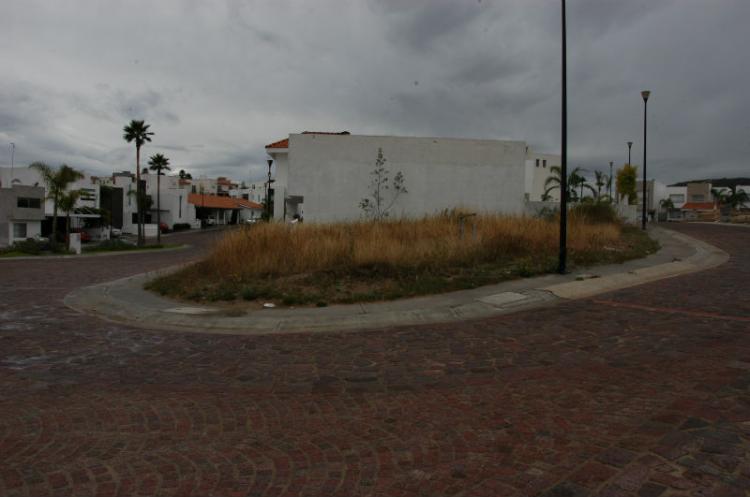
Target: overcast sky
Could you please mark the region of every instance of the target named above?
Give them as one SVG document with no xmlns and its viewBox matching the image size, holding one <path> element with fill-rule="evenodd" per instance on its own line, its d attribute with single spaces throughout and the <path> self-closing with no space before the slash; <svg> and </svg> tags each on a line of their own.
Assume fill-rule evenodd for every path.
<svg viewBox="0 0 750 497">
<path fill-rule="evenodd" d="M 134 167 L 134 147 L 122 141 L 122 126 L 132 119 L 145 119 L 156 134 L 144 155 L 161 152 L 170 157 L 173 169 L 243 180 L 260 178 L 266 160 L 264 145 L 298 131 L 349 131 L 355 134 L 462 137 L 523 140 L 540 151 L 560 153 L 560 1 L 554 0 L 383 0 L 153 1 L 4 0 L 0 8 L 0 60 L 4 61 L 0 81 L 0 164 L 10 165 L 10 141 L 16 144 L 15 164 L 22 166 L 40 159 L 54 165 L 66 163 L 97 175 Z M 610 159 L 620 165 L 628 159 L 626 141 L 633 140 L 633 163 L 642 164 L 643 106 L 639 91 L 649 88 L 649 173 L 665 182 L 714 176 L 750 175 L 750 0 L 568 0 L 569 164 L 607 170 Z"/>
</svg>

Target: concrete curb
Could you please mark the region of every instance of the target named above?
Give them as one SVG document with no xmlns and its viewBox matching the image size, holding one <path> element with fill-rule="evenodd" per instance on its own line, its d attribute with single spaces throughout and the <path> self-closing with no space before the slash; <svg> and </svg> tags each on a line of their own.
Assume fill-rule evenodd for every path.
<svg viewBox="0 0 750 497">
<path fill-rule="evenodd" d="M 281 308 L 240 311 L 218 307 L 198 306 L 177 302 L 143 290 L 143 284 L 153 278 L 177 270 L 181 265 L 79 289 L 66 296 L 64 303 L 78 312 L 92 314 L 107 320 L 148 329 L 203 333 L 257 335 L 309 332 L 358 331 L 398 326 L 453 322 L 490 317 L 549 305 L 711 268 L 727 262 L 729 256 L 722 250 L 688 236 L 660 228 L 652 228 L 651 234 L 663 245 L 661 251 L 642 259 L 619 264 L 591 268 L 594 274 L 549 275 L 506 282 L 474 289 L 396 301 L 332 306 L 324 308 Z"/>
<path fill-rule="evenodd" d="M 167 248 L 158 248 L 134 250 L 110 251 L 87 253 L 83 253 L 79 255 L 72 254 L 68 255 L 50 255 L 30 256 L 8 257 L 0 257 L 0 262 L 5 261 L 41 260 L 74 259 L 82 259 L 94 257 L 104 257 L 122 255 L 127 255 L 157 252 L 166 252 L 183 250 L 193 247 L 188 244 L 183 244 L 179 246 Z"/>
</svg>

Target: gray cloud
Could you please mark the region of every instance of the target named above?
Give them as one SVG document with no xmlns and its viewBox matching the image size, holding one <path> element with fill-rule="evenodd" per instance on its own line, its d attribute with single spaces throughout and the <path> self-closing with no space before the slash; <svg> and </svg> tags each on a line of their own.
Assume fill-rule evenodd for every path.
<svg viewBox="0 0 750 497">
<path fill-rule="evenodd" d="M 524 139 L 538 150 L 559 151 L 560 99 L 559 4 L 542 0 L 417 0 L 301 1 L 215 2 L 71 0 L 64 5 L 38 0 L 7 0 L 0 23 L 0 54 L 10 70 L 0 81 L 0 142 L 16 142 L 16 162 L 66 162 L 99 174 L 135 167 L 132 147 L 121 140 L 122 128 L 129 119 L 147 119 L 156 134 L 144 153 L 165 152 L 176 166 L 198 174 L 231 176 L 238 180 L 261 177 L 265 168 L 264 144 L 303 130 L 347 130 L 357 133 Z M 569 147 L 571 164 L 607 170 L 610 159 L 619 165 L 627 158 L 626 140 L 634 140 L 633 161 L 641 162 L 643 105 L 638 92 L 646 87 L 654 92 L 649 104 L 649 171 L 665 182 L 708 176 L 747 174 L 750 103 L 750 56 L 746 50 L 750 37 L 743 21 L 750 18 L 750 1 L 660 0 L 568 0 L 569 94 Z"/>
</svg>

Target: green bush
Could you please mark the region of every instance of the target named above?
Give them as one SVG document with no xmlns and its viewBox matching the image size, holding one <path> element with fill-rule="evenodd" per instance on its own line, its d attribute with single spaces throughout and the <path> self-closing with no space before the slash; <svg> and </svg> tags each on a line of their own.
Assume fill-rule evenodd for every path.
<svg viewBox="0 0 750 497">
<path fill-rule="evenodd" d="M 29 238 L 29 239 L 19 242 L 14 243 L 12 247 L 12 251 L 19 252 L 30 255 L 39 255 L 43 250 L 47 250 L 49 248 L 46 243 L 42 242 Z"/>
<path fill-rule="evenodd" d="M 607 202 L 588 202 L 586 203 L 578 203 L 570 209 L 571 214 L 580 218 L 590 223 L 618 223 L 618 218 L 617 213 L 611 204 Z"/>
</svg>

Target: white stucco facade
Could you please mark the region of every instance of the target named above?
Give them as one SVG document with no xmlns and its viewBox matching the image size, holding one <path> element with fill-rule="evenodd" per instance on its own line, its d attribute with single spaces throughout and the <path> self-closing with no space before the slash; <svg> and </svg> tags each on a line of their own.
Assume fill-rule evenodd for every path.
<svg viewBox="0 0 750 497">
<path fill-rule="evenodd" d="M 551 175 L 550 171 L 551 167 L 555 166 L 560 167 L 561 159 L 559 155 L 539 153 L 527 147 L 525 165 L 525 192 L 529 201 L 536 202 L 542 201 L 546 189 L 545 184 L 547 180 Z M 555 190 L 550 190 L 548 201 L 555 201 L 559 202 L 560 196 L 559 188 Z"/>
<path fill-rule="evenodd" d="M 301 213 L 306 221 L 323 222 L 358 219 L 364 216 L 359 204 L 362 199 L 370 196 L 370 184 L 379 148 L 383 151 L 390 178 L 401 172 L 408 192 L 400 196 L 391 209 L 391 217 L 416 217 L 434 214 L 446 209 L 461 208 L 476 212 L 522 213 L 524 208 L 526 144 L 520 141 L 512 141 L 321 134 L 290 134 L 287 149 L 266 149 L 275 160 L 276 176 L 274 186 L 274 219 L 289 219 L 296 213 Z"/>
</svg>

